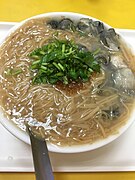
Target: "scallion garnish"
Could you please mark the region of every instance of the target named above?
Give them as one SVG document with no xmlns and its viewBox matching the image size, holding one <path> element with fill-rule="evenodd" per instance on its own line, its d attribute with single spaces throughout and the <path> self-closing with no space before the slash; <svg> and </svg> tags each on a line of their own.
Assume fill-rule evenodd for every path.
<svg viewBox="0 0 135 180">
<path fill-rule="evenodd" d="M 31 57 L 32 61 L 30 68 L 34 75 L 32 81 L 34 84 L 38 84 L 45 83 L 55 84 L 59 81 L 60 81 L 64 84 L 68 84 L 72 81 L 76 81 L 77 82 L 81 80 L 84 82 L 88 81 L 90 77 L 93 72 L 100 72 L 100 67 L 99 63 L 95 60 L 93 53 L 92 53 L 88 51 L 87 52 L 79 49 L 77 45 L 72 41 L 64 40 L 57 40 L 57 39 L 40 48 L 35 49 L 29 56 Z"/>
<path fill-rule="evenodd" d="M 19 74 L 22 73 L 22 69 L 14 69 L 10 68 L 6 70 L 5 73 L 7 76 L 14 76 Z"/>
</svg>

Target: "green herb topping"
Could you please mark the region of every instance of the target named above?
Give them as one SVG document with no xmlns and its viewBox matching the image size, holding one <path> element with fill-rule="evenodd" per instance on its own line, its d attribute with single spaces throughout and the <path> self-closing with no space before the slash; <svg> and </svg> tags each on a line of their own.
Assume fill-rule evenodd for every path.
<svg viewBox="0 0 135 180">
<path fill-rule="evenodd" d="M 45 45 L 41 48 L 36 49 L 29 55 L 32 59 L 32 63 L 30 68 L 34 75 L 32 82 L 35 84 L 44 84 L 46 83 L 55 84 L 59 81 L 60 81 L 64 84 L 68 84 L 73 81 L 77 82 L 81 80 L 81 81 L 85 82 L 89 80 L 90 77 L 93 72 L 100 72 L 100 66 L 98 62 L 94 59 L 94 55 L 91 52 L 87 51 L 80 50 L 78 46 L 72 41 L 64 40 L 53 40 L 55 41 L 49 43 L 49 44 Z"/>
<path fill-rule="evenodd" d="M 12 69 L 10 68 L 6 70 L 5 73 L 7 76 L 15 76 L 23 72 L 22 71 L 21 69 Z"/>
</svg>

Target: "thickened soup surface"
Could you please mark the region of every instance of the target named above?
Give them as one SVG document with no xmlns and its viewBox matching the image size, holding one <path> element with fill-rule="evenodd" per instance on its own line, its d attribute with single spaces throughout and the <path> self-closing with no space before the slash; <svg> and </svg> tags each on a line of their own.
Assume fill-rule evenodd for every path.
<svg viewBox="0 0 135 180">
<path fill-rule="evenodd" d="M 102 22 L 86 18 L 83 18 L 75 22 L 67 18 L 56 19 L 44 18 L 36 18 L 27 21 L 7 38 L 0 48 L 0 93 L 1 91 L 0 105 L 8 119 L 24 131 L 26 130 L 25 124 L 26 122 L 30 125 L 32 130 L 36 135 L 44 138 L 51 143 L 61 146 L 67 146 L 92 143 L 98 140 L 104 139 L 113 134 L 117 133 L 120 127 L 126 123 L 134 107 L 135 95 L 135 63 L 133 59 L 133 55 L 120 38 L 113 28 L 107 29 Z"/>
</svg>

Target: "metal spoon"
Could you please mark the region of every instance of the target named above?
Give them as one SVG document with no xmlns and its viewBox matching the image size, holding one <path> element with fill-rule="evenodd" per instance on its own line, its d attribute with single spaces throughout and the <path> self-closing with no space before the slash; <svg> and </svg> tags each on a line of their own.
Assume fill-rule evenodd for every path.
<svg viewBox="0 0 135 180">
<path fill-rule="evenodd" d="M 27 130 L 30 137 L 31 143 L 32 152 L 33 156 L 34 166 L 35 170 L 36 180 L 54 180 L 54 175 L 53 177 L 52 169 L 49 156 L 47 147 L 46 142 L 45 140 L 41 139 L 38 138 L 34 136 L 34 135 L 30 129 L 30 127 L 27 127 Z"/>
</svg>

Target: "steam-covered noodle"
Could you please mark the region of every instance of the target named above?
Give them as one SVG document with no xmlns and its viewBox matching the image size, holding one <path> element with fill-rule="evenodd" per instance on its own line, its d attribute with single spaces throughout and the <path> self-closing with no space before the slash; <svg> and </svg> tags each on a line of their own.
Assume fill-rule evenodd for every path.
<svg viewBox="0 0 135 180">
<path fill-rule="evenodd" d="M 25 131 L 24 121 L 26 121 L 31 125 L 34 132 L 36 134 L 43 137 L 50 142 L 59 145 L 67 145 L 92 143 L 99 139 L 105 138 L 110 135 L 117 132 L 119 128 L 124 124 L 129 117 L 134 104 L 135 88 L 134 66 L 130 62 L 134 63 L 131 54 L 129 57 L 130 51 L 121 42 L 118 35 L 111 29 L 107 31 L 97 20 L 97 23 L 87 19 L 80 20 L 75 26 L 77 29 L 76 31 L 69 28 L 69 24 L 71 25 L 72 21 L 67 19 L 62 21 L 51 21 L 43 18 L 41 19 L 34 19 L 27 22 L 12 34 L 10 36 L 1 47 L 0 52 L 0 93 L 1 91 L 0 105 L 10 120 L 14 122 L 19 127 Z M 100 62 L 101 66 L 101 72 L 93 74 L 87 82 L 75 83 L 73 82 L 67 86 L 60 84 L 55 85 L 49 84 L 32 84 L 32 72 L 30 71 L 31 59 L 28 55 L 37 48 L 47 44 L 55 38 L 63 40 L 64 39 L 73 41 L 81 47 L 95 53 L 94 55 L 96 60 Z M 8 74 L 9 68 L 16 71 L 21 70 L 21 72 L 13 75 Z"/>
</svg>

